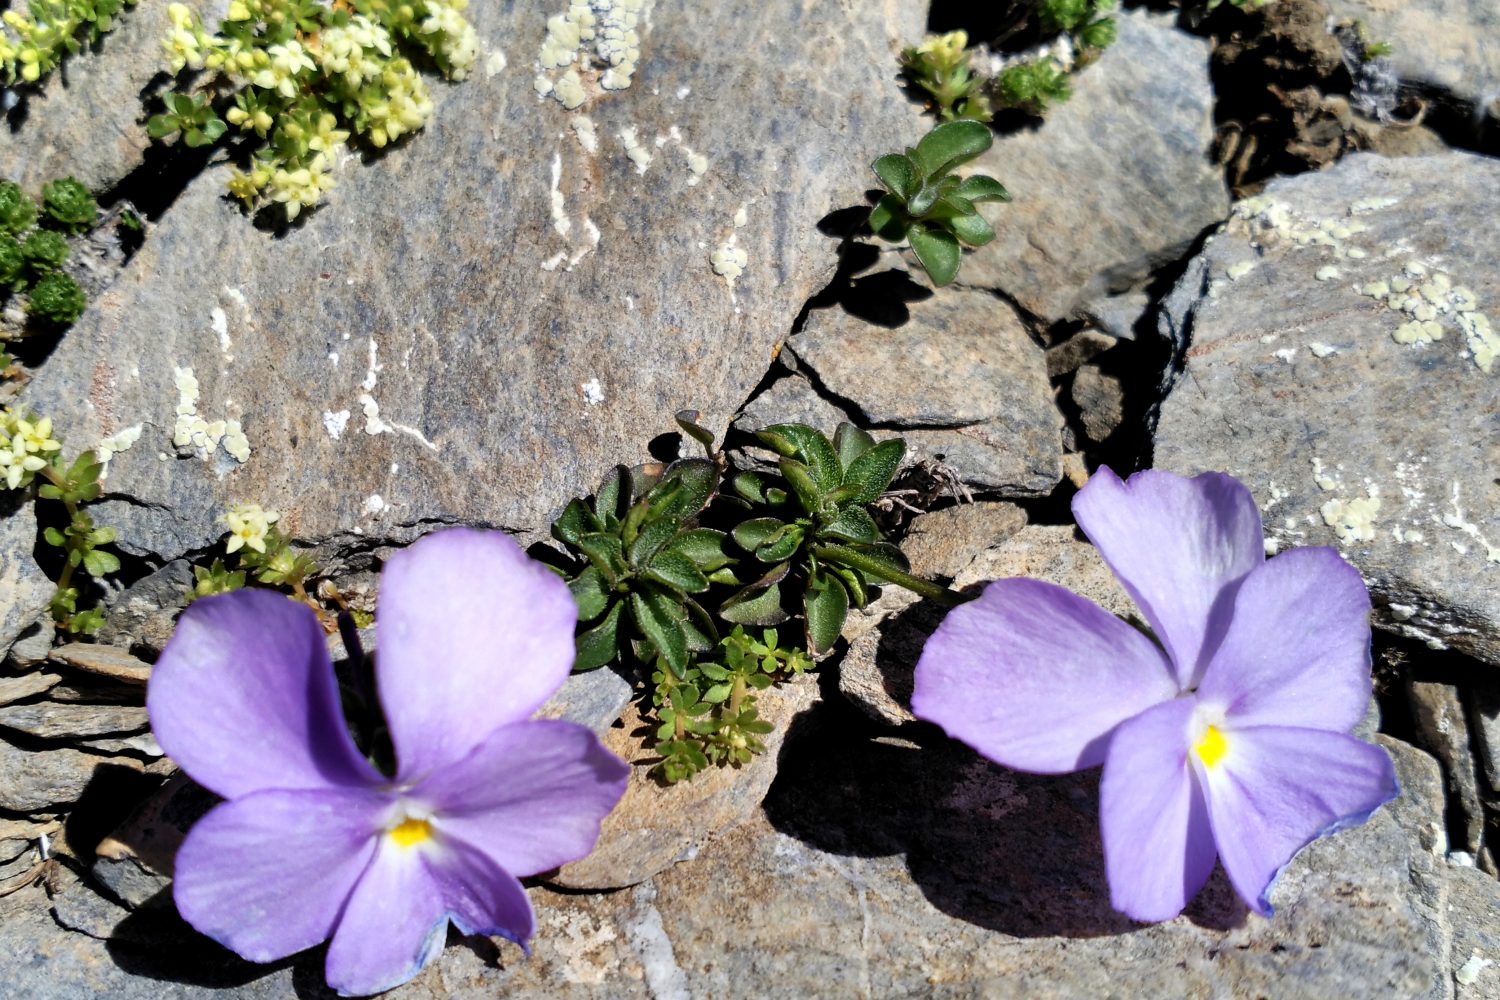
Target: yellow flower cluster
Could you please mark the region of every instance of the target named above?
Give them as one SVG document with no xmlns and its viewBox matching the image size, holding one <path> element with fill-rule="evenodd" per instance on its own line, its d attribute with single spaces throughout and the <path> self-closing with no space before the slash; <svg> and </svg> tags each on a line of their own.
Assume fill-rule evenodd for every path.
<svg viewBox="0 0 1500 1000">
<path fill-rule="evenodd" d="M 78 50 L 80 30 L 91 41 L 110 27 L 111 16 L 125 6 L 135 5 L 136 0 L 30 0 L 27 15 L 13 8 L 0 13 L 0 20 L 14 35 L 0 29 L 0 75 L 7 86 L 17 83 L 34 83 L 56 66 L 67 52 Z"/>
<path fill-rule="evenodd" d="M 52 437 L 52 420 L 46 417 L 33 421 L 7 409 L 0 412 L 0 473 L 7 488 L 15 489 L 31 484 L 36 473 L 46 467 L 61 450 L 61 443 Z"/>
<path fill-rule="evenodd" d="M 266 540 L 271 525 L 278 521 L 280 516 L 278 512 L 264 510 L 260 505 L 251 503 L 240 503 L 231 508 L 224 517 L 230 532 L 230 537 L 226 545 L 226 552 L 232 554 L 244 547 L 262 554 L 266 553 Z"/>
<path fill-rule="evenodd" d="M 464 79 L 478 58 L 478 36 L 472 25 L 461 14 L 468 7 L 468 0 L 427 0 L 427 16 L 419 25 L 419 33 L 430 40 L 436 57 L 447 65 L 453 79 Z"/>
</svg>

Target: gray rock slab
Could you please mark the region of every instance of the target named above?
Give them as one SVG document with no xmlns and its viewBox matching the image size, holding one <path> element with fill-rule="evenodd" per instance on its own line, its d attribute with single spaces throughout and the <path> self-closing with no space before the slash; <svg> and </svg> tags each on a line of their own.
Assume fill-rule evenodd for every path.
<svg viewBox="0 0 1500 1000">
<path fill-rule="evenodd" d="M 1479 784 L 1479 777 L 1467 717 L 1459 690 L 1455 685 L 1413 680 L 1406 687 L 1416 733 L 1416 741 L 1442 764 L 1449 795 L 1457 802 L 1458 829 L 1449 828 L 1450 847 L 1478 858 L 1484 845 L 1485 819 Z"/>
<path fill-rule="evenodd" d="M 144 685 L 150 677 L 151 666 L 120 647 L 96 643 L 69 643 L 51 651 L 50 658 L 55 662 L 80 671 L 120 682 Z"/>
<path fill-rule="evenodd" d="M 61 675 L 45 671 L 35 671 L 15 676 L 0 676 L 0 706 L 8 705 L 44 693 L 62 681 Z"/>
<path fill-rule="evenodd" d="M 1457 1000 L 1497 1000 L 1500 996 L 1500 882 L 1491 875 L 1474 868 L 1454 866 L 1448 869 L 1449 888 L 1442 916 L 1453 937 L 1449 954 Z"/>
<path fill-rule="evenodd" d="M 25 504 L 14 512 L 0 519 L 0 650 L 7 650 L 44 614 L 55 587 L 37 564 L 32 554 L 39 535 L 33 505 Z"/>
<path fill-rule="evenodd" d="M 52 620 L 45 616 L 38 619 L 20 635 L 12 645 L 8 654 L 4 659 L 5 666 L 18 670 L 30 669 L 45 660 L 55 640 L 56 628 Z"/>
<path fill-rule="evenodd" d="M 787 341 L 799 368 L 807 369 L 827 396 L 858 412 L 860 423 L 898 433 L 908 441 L 910 459 L 945 463 L 963 482 L 1009 496 L 1047 494 L 1060 478 L 1062 416 L 1053 401 L 1044 354 L 1009 307 L 985 291 L 950 288 L 939 295 L 910 303 L 908 321 L 891 329 L 836 307 L 811 312 L 803 331 Z M 814 404 L 797 401 L 777 405 L 788 410 L 817 410 Z M 771 391 L 791 392 L 797 386 L 782 380 Z"/>
<path fill-rule="evenodd" d="M 1500 796 L 1500 678 L 1482 678 L 1471 689 L 1472 704 L 1471 727 L 1475 740 L 1476 748 L 1491 794 Z"/>
<path fill-rule="evenodd" d="M 1076 371 L 1072 386 L 1073 401 L 1078 408 L 1082 425 L 1089 439 L 1097 443 L 1105 442 L 1125 420 L 1125 386 L 1120 377 L 1096 364 L 1085 364 Z"/>
<path fill-rule="evenodd" d="M 588 727 L 601 735 L 618 720 L 625 711 L 634 693 L 631 683 L 607 667 L 578 674 L 571 674 L 564 683 L 536 713 L 536 718 L 564 720 Z"/>
<path fill-rule="evenodd" d="M 140 423 L 143 437 L 112 461 L 107 490 L 130 501 L 100 504 L 97 520 L 118 527 L 121 549 L 172 558 L 217 542 L 226 505 L 248 499 L 281 511 L 283 529 L 301 539 L 362 547 L 458 520 L 542 532 L 548 519 L 616 462 L 644 460 L 649 438 L 674 429 L 672 413 L 693 406 L 719 431 L 762 376 L 791 318 L 835 268 L 835 244 L 815 228 L 817 218 L 861 199 L 871 159 L 920 126 L 920 113 L 890 69 L 899 40 L 920 37 L 923 12 L 913 5 L 776 3 L 699 8 L 665 4 L 654 9 L 630 90 L 597 91 L 574 113 L 535 94 L 533 59 L 552 8 L 475 4 L 467 12 L 488 49 L 505 54 L 507 68 L 434 89 L 435 112 L 424 131 L 369 163 L 350 156 L 326 205 L 280 235 L 253 226 L 222 193 L 228 168 L 208 169 L 174 203 L 114 285 L 90 307 L 28 389 L 30 401 L 78 445 Z M 176 448 L 172 434 L 190 368 L 198 390 L 192 405 L 201 421 L 239 420 L 251 452 L 242 465 L 222 445 Z M 709 258 L 732 239 L 747 261 L 734 283 L 714 272 Z M 626 152 L 631 139 L 652 157 L 644 172 Z M 592 152 L 576 132 L 585 116 L 594 127 Z"/>
<path fill-rule="evenodd" d="M 15 180 L 36 196 L 46 181 L 72 174 L 95 192 L 110 189 L 140 164 L 151 141 L 145 131 L 147 109 L 142 97 L 163 92 L 167 68 L 160 44 L 170 26 L 167 11 L 169 0 L 142 0 L 119 15 L 113 28 L 96 47 L 71 56 L 36 89 L 27 93 L 19 127 L 9 128 L 0 148 L 0 177 Z M 187 6 L 209 19 L 227 10 L 227 0 L 185 0 Z"/>
<path fill-rule="evenodd" d="M 973 166 L 1003 182 L 1015 200 L 992 211 L 998 239 L 966 258 L 958 279 L 969 285 L 1000 289 L 1030 312 L 1050 322 L 1091 310 L 1116 314 L 1115 304 L 1100 305 L 1110 294 L 1131 289 L 1159 265 L 1180 256 L 1206 228 L 1222 220 L 1230 203 L 1221 172 L 1211 162 L 1214 95 L 1209 78 L 1209 42 L 1176 29 L 1168 17 L 1133 10 L 1118 17 L 1119 37 L 1094 64 L 1073 77 L 1073 98 L 1051 109 L 1041 127 L 999 139 Z"/>
<path fill-rule="evenodd" d="M 35 813 L 77 801 L 102 766 L 139 772 L 146 769 L 144 764 L 129 757 L 106 757 L 65 748 L 34 751 L 20 748 L 0 738 L 0 809 L 21 813 Z"/>
<path fill-rule="evenodd" d="M 191 563 L 184 559 L 175 559 L 141 579 L 134 582 L 111 600 L 105 610 L 106 620 L 98 635 L 100 641 L 122 649 L 141 646 L 160 651 L 170 639 L 175 627 L 176 617 L 185 606 L 194 581 Z"/>
<path fill-rule="evenodd" d="M 1185 370 L 1161 408 L 1155 443 L 1155 466 L 1186 474 L 1221 469 L 1245 481 L 1261 506 L 1269 537 L 1277 546 L 1334 545 L 1362 572 L 1375 598 L 1379 625 L 1500 664 L 1500 500 L 1493 479 L 1500 462 L 1500 333 L 1500 268 L 1492 251 L 1500 240 L 1500 161 L 1456 151 L 1443 156 L 1394 159 L 1358 154 L 1323 172 L 1274 181 L 1260 197 L 1238 204 L 1234 217 L 1188 270 L 1165 304 L 1161 332 L 1186 352 Z"/>
<path fill-rule="evenodd" d="M 1500 118 L 1500 42 L 1500 9 L 1490 0 L 1323 0 L 1334 17 L 1340 21 L 1359 21 L 1370 39 L 1391 44 L 1391 52 L 1385 59 L 1402 83 L 1451 96 L 1459 102 Z"/>
<path fill-rule="evenodd" d="M 0 727 L 34 737 L 52 740 L 135 733 L 145 730 L 150 725 L 145 707 L 83 704 L 60 704 L 44 702 L 35 704 L 13 705 L 0 708 Z"/>
</svg>

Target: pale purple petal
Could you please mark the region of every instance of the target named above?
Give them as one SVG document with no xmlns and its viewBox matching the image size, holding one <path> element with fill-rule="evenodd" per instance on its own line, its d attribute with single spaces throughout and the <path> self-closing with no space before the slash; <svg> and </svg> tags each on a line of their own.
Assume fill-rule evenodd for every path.
<svg viewBox="0 0 1500 1000">
<path fill-rule="evenodd" d="M 588 854 L 597 839 L 601 822 L 624 794 L 630 768 L 602 746 L 594 733 L 579 725 L 558 721 L 516 722 L 496 730 L 465 759 L 435 772 L 411 791 L 411 797 L 428 805 L 441 819 L 442 830 L 478 848 L 511 874 L 525 876 L 552 869 Z"/>
<path fill-rule="evenodd" d="M 486 936 L 501 936 L 529 950 L 527 943 L 535 931 L 535 919 L 529 900 L 519 881 L 482 852 L 461 842 L 447 840 L 438 851 L 430 852 L 426 858 L 429 873 L 436 883 L 450 918 L 462 933 Z"/>
<path fill-rule="evenodd" d="M 389 805 L 375 793 L 352 789 L 262 791 L 216 806 L 193 827 L 176 855 L 173 893 L 179 912 L 193 927 L 250 961 L 267 963 L 315 945 L 327 938 L 375 848 L 380 815 Z"/>
<path fill-rule="evenodd" d="M 1195 774 L 1187 759 L 1195 703 L 1189 697 L 1159 705 L 1120 725 L 1110 742 L 1101 783 L 1101 828 L 1112 906 L 1136 920 L 1150 922 L 1168 920 L 1178 915 L 1206 882 L 1212 872 L 1216 855 L 1205 798 Z"/>
<path fill-rule="evenodd" d="M 381 776 L 358 753 L 343 720 L 333 670 L 316 616 L 308 607 L 268 590 L 245 590 L 196 600 L 181 616 L 175 633 L 153 669 L 146 697 L 153 733 L 167 754 L 195 780 L 223 797 L 235 798 L 264 789 L 305 789 L 374 784 Z"/>
<path fill-rule="evenodd" d="M 343 996 L 361 996 L 382 992 L 409 980 L 441 953 L 446 941 L 447 911 L 439 883 L 431 876 L 423 855 L 434 846 L 404 847 L 382 835 L 374 855 L 348 899 L 328 949 L 325 968 L 327 983 Z"/>
<path fill-rule="evenodd" d="M 1196 765 L 1206 784 L 1214 835 L 1227 875 L 1249 907 L 1266 916 L 1272 913 L 1268 898 L 1275 877 L 1301 848 L 1322 835 L 1362 823 L 1380 806 L 1398 794 L 1393 765 L 1383 749 L 1345 735 L 1322 730 L 1262 726 L 1240 730 L 1224 729 L 1225 755 L 1213 766 Z"/>
<path fill-rule="evenodd" d="M 540 563 L 528 558 L 514 541 L 500 532 L 453 529 L 431 534 L 389 560 L 383 571 L 377 611 L 379 692 L 395 747 L 399 777 L 408 781 L 463 758 L 498 726 L 528 718 L 564 681 L 573 666 L 576 609 L 564 580 Z"/>
<path fill-rule="evenodd" d="M 915 671 L 914 715 L 937 724 L 990 759 L 1016 769 L 1045 773 L 1066 773 L 1102 763 L 1110 732 L 1122 721 L 1177 694 L 1177 686 L 1163 652 L 1144 635 L 1092 603 L 1050 583 L 1020 578 L 991 582 L 978 599 L 951 610 L 924 648 Z"/>
<path fill-rule="evenodd" d="M 1100 468 L 1073 500 L 1072 509 L 1080 525 L 1153 626 L 1171 658 L 1182 688 L 1194 687 L 1229 622 L 1234 589 L 1241 579 L 1265 560 L 1260 514 L 1248 490 L 1239 481 L 1220 473 L 1205 473 L 1191 479 L 1156 470 L 1139 471 L 1124 483 L 1109 468 Z"/>
<path fill-rule="evenodd" d="M 1261 725 L 1293 726 L 1347 732 L 1364 716 L 1371 693 L 1369 595 L 1358 573 L 1331 548 L 1301 548 L 1276 556 L 1248 575 L 1238 589 L 1229 629 L 1205 672 L 1197 694 L 1201 704 L 1223 710 L 1229 725 L 1240 728 Z"/>
</svg>

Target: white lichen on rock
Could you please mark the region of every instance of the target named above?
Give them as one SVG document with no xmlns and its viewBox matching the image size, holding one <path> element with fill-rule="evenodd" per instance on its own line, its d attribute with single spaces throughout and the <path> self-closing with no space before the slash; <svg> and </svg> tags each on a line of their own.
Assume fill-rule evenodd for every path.
<svg viewBox="0 0 1500 1000">
<path fill-rule="evenodd" d="M 569 235 L 572 224 L 566 213 L 564 196 L 560 188 L 562 169 L 561 153 L 554 153 L 551 165 L 550 200 L 550 210 L 553 227 L 564 239 Z"/>
<path fill-rule="evenodd" d="M 605 395 L 599 379 L 595 378 L 581 384 L 580 388 L 585 402 L 591 406 L 597 406 L 605 400 Z"/>
<path fill-rule="evenodd" d="M 635 166 L 638 174 L 645 174 L 653 159 L 653 155 L 647 146 L 639 141 L 638 130 L 634 125 L 623 128 L 617 135 L 624 146 L 627 156 Z"/>
<path fill-rule="evenodd" d="M 1372 484 L 1367 487 L 1366 497 L 1350 499 L 1332 498 L 1320 506 L 1320 513 L 1325 524 L 1332 528 L 1339 541 L 1343 544 L 1372 541 L 1376 538 L 1375 521 L 1382 504 L 1377 486 Z"/>
<path fill-rule="evenodd" d="M 337 411 L 323 411 L 323 424 L 331 439 L 337 441 L 341 436 L 346 428 L 351 415 L 348 409 Z"/>
<path fill-rule="evenodd" d="M 228 454 L 242 465 L 250 456 L 250 446 L 239 421 L 219 419 L 210 421 L 199 415 L 197 406 L 200 395 L 199 383 L 191 367 L 175 367 L 174 379 L 178 394 L 172 440 L 176 448 L 190 450 L 201 459 L 207 460 L 222 442 Z"/>
<path fill-rule="evenodd" d="M 116 455 L 130 449 L 140 439 L 143 429 L 143 424 L 137 423 L 102 439 L 96 446 L 94 450 L 101 465 L 100 480 L 107 479 L 110 461 Z"/>
<path fill-rule="evenodd" d="M 649 12 L 650 0 L 570 0 L 565 11 L 547 19 L 547 32 L 538 51 L 537 62 L 540 69 L 535 85 L 539 95 L 555 97 L 569 110 L 580 106 L 586 98 L 585 75 L 596 79 L 599 87 L 607 91 L 625 90 L 631 85 L 641 53 L 641 32 Z M 560 70 L 564 72 L 556 79 L 547 74 Z"/>
<path fill-rule="evenodd" d="M 584 115 L 577 115 L 570 121 L 570 125 L 584 151 L 591 156 L 597 153 L 598 141 L 595 123 L 588 117 Z"/>
<path fill-rule="evenodd" d="M 722 277 L 732 287 L 736 279 L 740 277 L 748 263 L 748 254 L 744 249 L 735 245 L 733 236 L 727 241 L 722 243 L 710 254 L 710 261 L 714 273 Z"/>
<path fill-rule="evenodd" d="M 1459 483 L 1453 481 L 1450 496 L 1451 511 L 1444 514 L 1439 518 L 1440 523 L 1447 527 L 1458 531 L 1471 539 L 1484 550 L 1487 561 L 1493 563 L 1500 563 L 1500 546 L 1493 545 L 1482 533 L 1479 527 L 1467 519 L 1461 503 L 1461 491 Z M 1462 555 L 1467 553 L 1467 547 L 1459 543 L 1452 543 L 1454 548 Z"/>
</svg>

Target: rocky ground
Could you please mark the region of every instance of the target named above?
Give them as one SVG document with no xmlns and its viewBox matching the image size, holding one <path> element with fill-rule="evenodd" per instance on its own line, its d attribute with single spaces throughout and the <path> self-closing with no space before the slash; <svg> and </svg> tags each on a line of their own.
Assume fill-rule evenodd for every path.
<svg viewBox="0 0 1500 1000">
<path fill-rule="evenodd" d="M 171 851 L 208 800 L 160 755 L 142 705 L 146 680 L 228 503 L 250 499 L 276 509 L 354 603 L 368 605 L 381 557 L 442 523 L 490 524 L 537 542 L 557 512 L 616 462 L 639 462 L 684 406 L 720 434 L 785 420 L 856 424 L 909 442 L 902 544 L 917 572 L 967 586 L 1008 574 L 1049 578 L 1125 614 L 1130 602 L 1071 524 L 1067 501 L 1096 466 L 1234 473 L 1260 501 L 1271 546 L 1334 545 L 1363 573 L 1376 603 L 1377 701 L 1366 728 L 1395 758 L 1403 795 L 1369 822 L 1304 850 L 1277 885 L 1273 921 L 1249 915 L 1220 874 L 1178 920 L 1142 928 L 1110 910 L 1097 831 L 1097 773 L 1043 779 L 1004 771 L 913 719 L 906 707 L 916 653 L 941 613 L 890 589 L 846 626 L 844 644 L 819 672 L 762 700 L 779 729 L 767 756 L 666 790 L 639 772 L 594 855 L 534 884 L 535 950 L 456 938 L 435 965 L 391 997 L 923 995 L 1500 998 L 1500 263 L 1500 23 L 1491 0 L 1280 0 L 1262 14 L 1130 8 L 1112 45 L 1044 122 L 1001 134 L 979 165 L 1008 185 L 1015 202 L 989 210 L 1000 237 L 966 259 L 956 287 L 935 291 L 902 252 L 851 237 L 873 182 L 868 161 L 922 134 L 926 118 L 896 77 L 896 52 L 929 28 L 925 3 L 654 4 L 634 84 L 566 112 L 532 87 L 548 4 L 471 6 L 485 49 L 474 79 L 440 88 L 428 128 L 386 155 L 344 163 L 331 199 L 302 224 L 276 233 L 249 224 L 222 194 L 226 163 L 163 159 L 132 109 L 164 82 L 148 57 L 167 3 L 142 0 L 116 32 L 10 114 L 0 173 L 29 185 L 68 171 L 153 220 L 129 263 L 101 250 L 100 288 L 84 318 L 33 365 L 23 399 L 80 446 L 135 428 L 140 438 L 112 458 L 97 521 L 117 527 L 126 565 L 97 644 L 57 644 L 32 507 L 6 510 L 0 529 L 0 997 L 323 997 L 320 951 L 269 967 L 248 965 L 185 927 L 170 905 Z M 606 670 L 574 678 L 548 711 L 594 726 L 627 760 L 640 758 L 627 682 Z M 171 444 L 185 369 L 197 377 L 196 415 L 241 421 L 251 453 Z M 1354 21 L 1393 52 L 1370 66 L 1349 54 Z M 723 244 L 745 250 L 744 272 L 728 280 L 709 261 Z M 954 5 L 935 4 L 931 27 L 950 29 Z"/>
</svg>

